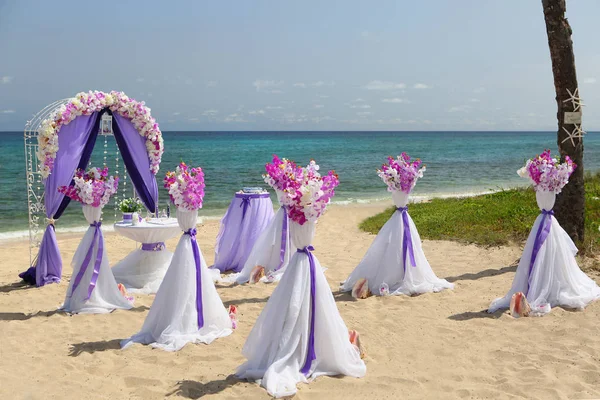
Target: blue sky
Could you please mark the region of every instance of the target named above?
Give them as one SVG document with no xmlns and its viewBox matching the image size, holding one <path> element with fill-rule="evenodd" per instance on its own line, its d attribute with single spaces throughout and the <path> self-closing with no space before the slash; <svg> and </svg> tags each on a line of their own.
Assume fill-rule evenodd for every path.
<svg viewBox="0 0 600 400">
<path fill-rule="evenodd" d="M 85 1 L 0 0 L 0 130 L 20 130 L 28 118 L 48 103 L 89 89 L 125 91 L 131 97 L 145 101 L 164 130 L 556 130 L 556 111 L 554 88 L 541 2 L 537 0 L 320 1 L 316 0 L 290 1 L 119 1 L 117 6 Z M 600 130 L 600 49 L 597 19 L 600 14 L 600 0 L 568 0 L 568 16 L 572 27 L 579 84 L 584 102 L 584 130 Z"/>
</svg>

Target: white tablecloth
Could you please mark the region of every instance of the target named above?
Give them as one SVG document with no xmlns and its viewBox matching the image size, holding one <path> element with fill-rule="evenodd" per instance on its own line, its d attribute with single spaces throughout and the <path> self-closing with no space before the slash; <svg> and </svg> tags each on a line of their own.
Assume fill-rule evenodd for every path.
<svg viewBox="0 0 600 400">
<path fill-rule="evenodd" d="M 140 248 L 136 249 L 112 268 L 113 273 L 118 283 L 123 283 L 129 292 L 136 293 L 142 293 L 147 294 L 156 293 L 170 264 L 173 253 L 169 251 L 162 245 L 165 241 L 178 235 L 182 232 L 175 218 L 168 219 L 153 219 L 149 221 L 143 221 L 137 225 L 121 222 L 114 224 L 115 232 L 142 244 Z"/>
</svg>

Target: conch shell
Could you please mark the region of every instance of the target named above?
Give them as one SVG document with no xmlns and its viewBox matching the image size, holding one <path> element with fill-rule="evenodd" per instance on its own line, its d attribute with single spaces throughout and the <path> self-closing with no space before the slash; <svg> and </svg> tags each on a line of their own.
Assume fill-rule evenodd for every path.
<svg viewBox="0 0 600 400">
<path fill-rule="evenodd" d="M 265 270 L 263 266 L 259 265 L 255 266 L 251 272 L 249 280 L 249 283 L 252 284 L 259 282 L 265 275 Z"/>
<path fill-rule="evenodd" d="M 230 305 L 228 309 L 228 313 L 232 324 L 232 329 L 236 329 L 238 324 L 237 323 L 237 306 L 233 305 Z"/>
<path fill-rule="evenodd" d="M 371 295 L 371 293 L 368 287 L 368 280 L 365 278 L 360 278 L 355 284 L 352 289 L 352 290 L 351 294 L 353 298 L 360 299 L 365 299 Z"/>
<path fill-rule="evenodd" d="M 120 292 L 124 298 L 131 302 L 133 302 L 134 298 L 132 296 L 128 296 L 126 289 L 124 285 L 120 283 L 117 284 L 119 285 L 117 285 Z"/>
<path fill-rule="evenodd" d="M 521 317 L 521 316 L 526 317 L 530 315 L 531 309 L 526 297 L 522 292 L 518 292 L 512 295 L 510 305 L 510 311 L 512 316 L 516 318 Z"/>
<path fill-rule="evenodd" d="M 355 348 L 360 355 L 361 360 L 362 358 L 363 360 L 366 354 L 364 348 L 361 343 L 359 333 L 355 330 L 349 330 L 349 338 L 350 342 Z"/>
</svg>

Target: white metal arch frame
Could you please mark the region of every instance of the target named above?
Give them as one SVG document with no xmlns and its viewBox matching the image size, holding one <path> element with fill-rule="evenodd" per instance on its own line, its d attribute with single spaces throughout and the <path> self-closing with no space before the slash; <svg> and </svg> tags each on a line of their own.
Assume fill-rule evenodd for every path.
<svg viewBox="0 0 600 400">
<path fill-rule="evenodd" d="M 37 254 L 45 224 L 40 231 L 40 220 L 45 223 L 44 188 L 42 177 L 39 171 L 39 161 L 37 157 L 39 130 L 43 121 L 50 118 L 54 118 L 59 108 L 67 103 L 70 99 L 66 98 L 61 100 L 56 101 L 48 105 L 34 115 L 32 119 L 27 122 L 24 129 L 24 142 L 26 169 L 27 192 L 28 208 L 29 234 L 30 256 L 30 265 L 32 265 L 34 258 Z"/>
</svg>

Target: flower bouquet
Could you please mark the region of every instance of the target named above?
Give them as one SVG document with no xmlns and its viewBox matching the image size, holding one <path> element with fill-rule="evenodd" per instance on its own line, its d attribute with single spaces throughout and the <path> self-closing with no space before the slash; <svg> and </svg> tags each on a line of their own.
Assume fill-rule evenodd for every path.
<svg viewBox="0 0 600 400">
<path fill-rule="evenodd" d="M 291 206 L 294 200 L 293 200 L 299 186 L 299 182 L 302 178 L 302 168 L 297 166 L 294 162 L 285 158 L 281 159 L 276 155 L 273 155 L 273 161 L 265 165 L 266 174 L 263 174 L 264 181 L 276 191 L 282 206 Z"/>
<path fill-rule="evenodd" d="M 527 161 L 524 167 L 517 171 L 518 175 L 524 178 L 528 178 L 531 182 L 536 192 L 552 192 L 556 194 L 560 193 L 563 187 L 568 183 L 568 179 L 575 169 L 577 165 L 566 155 L 565 160 L 562 164 L 559 159 L 551 157 L 550 150 L 546 149 L 543 153 Z"/>
<path fill-rule="evenodd" d="M 302 176 L 293 189 L 291 188 L 285 192 L 286 202 L 290 202 L 289 215 L 291 219 L 301 225 L 305 224 L 307 221 L 314 222 L 321 216 L 335 193 L 335 189 L 339 184 L 339 179 L 337 174 L 333 171 L 329 171 L 326 176 L 321 176 L 318 171 L 319 167 L 312 159 L 310 163 L 307 167 L 301 169 Z"/>
<path fill-rule="evenodd" d="M 119 208 L 123 215 L 123 221 L 132 222 L 132 217 L 135 213 L 137 217 L 137 214 L 143 209 L 143 205 L 139 199 L 135 198 L 127 198 L 119 203 Z"/>
<path fill-rule="evenodd" d="M 79 169 L 76 170 L 73 180 L 73 186 L 59 186 L 58 191 L 68 197 L 85 205 L 101 208 L 108 203 L 111 196 L 117 192 L 119 177 L 108 176 L 108 167 L 101 168 L 91 167 L 86 171 Z"/>
<path fill-rule="evenodd" d="M 204 174 L 201 167 L 193 168 L 189 167 L 182 161 L 173 173 L 173 171 L 167 172 L 164 181 L 164 187 L 168 190 L 171 201 L 176 205 L 178 209 L 189 211 L 195 211 L 202 208 L 203 202 L 205 184 L 204 181 Z"/>
<path fill-rule="evenodd" d="M 388 157 L 388 164 L 383 164 L 381 169 L 378 172 L 378 176 L 387 184 L 389 192 L 400 191 L 408 194 L 414 187 L 418 178 L 421 178 L 426 170 L 425 166 L 421 167 L 422 163 L 420 159 L 411 162 L 409 156 L 404 152 L 395 159 L 392 156 Z"/>
</svg>

